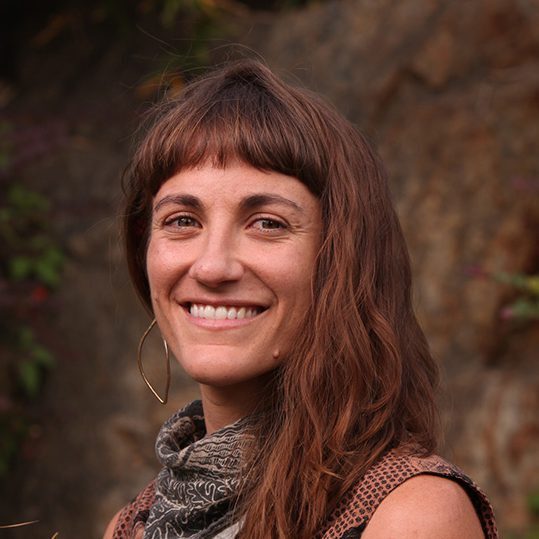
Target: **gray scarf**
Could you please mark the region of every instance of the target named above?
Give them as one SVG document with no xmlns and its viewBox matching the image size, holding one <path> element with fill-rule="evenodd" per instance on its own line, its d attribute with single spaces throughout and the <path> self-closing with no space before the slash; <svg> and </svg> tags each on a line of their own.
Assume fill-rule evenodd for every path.
<svg viewBox="0 0 539 539">
<path fill-rule="evenodd" d="M 242 455 L 249 439 L 245 434 L 246 419 L 242 419 L 206 437 L 202 405 L 200 401 L 194 401 L 165 422 L 158 435 L 156 445 L 156 454 L 163 467 L 157 478 L 155 502 L 150 510 L 144 533 L 144 539 L 170 539 L 182 538 L 203 539 L 216 538 L 223 539 L 234 538 L 240 526 L 234 520 L 233 512 L 239 486 Z"/>
</svg>

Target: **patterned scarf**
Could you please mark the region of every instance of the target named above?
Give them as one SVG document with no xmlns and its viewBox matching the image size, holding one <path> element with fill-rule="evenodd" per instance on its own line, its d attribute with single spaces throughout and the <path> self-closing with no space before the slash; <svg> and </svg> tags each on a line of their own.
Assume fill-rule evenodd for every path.
<svg viewBox="0 0 539 539">
<path fill-rule="evenodd" d="M 156 454 L 163 467 L 157 478 L 156 487 L 156 497 L 145 526 L 144 539 L 172 539 L 181 538 L 204 539 L 233 539 L 240 528 L 232 514 L 239 486 L 242 455 L 250 439 L 245 433 L 246 419 L 242 419 L 206 437 L 202 405 L 200 401 L 194 401 L 165 422 L 158 435 L 156 445 Z"/>
</svg>

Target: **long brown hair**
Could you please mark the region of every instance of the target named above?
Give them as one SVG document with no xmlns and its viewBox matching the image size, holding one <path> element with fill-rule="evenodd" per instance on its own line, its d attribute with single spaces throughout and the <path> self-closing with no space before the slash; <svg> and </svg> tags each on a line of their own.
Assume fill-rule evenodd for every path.
<svg viewBox="0 0 539 539">
<path fill-rule="evenodd" d="M 270 401 L 265 413 L 257 414 L 256 446 L 247 462 L 247 480 L 236 510 L 243 518 L 242 537 L 251 539 L 274 538 L 311 538 L 322 529 L 338 498 L 360 478 L 374 461 L 390 448 L 415 444 L 428 454 L 436 445 L 437 414 L 434 399 L 438 373 L 412 309 L 410 264 L 404 238 L 390 198 L 384 167 L 370 145 L 345 119 L 323 100 L 306 90 L 286 84 L 259 61 L 245 60 L 219 69 L 188 85 L 180 96 L 161 104 L 125 175 L 126 206 L 124 228 L 130 274 L 142 301 L 151 309 L 146 267 L 146 249 L 153 197 L 165 181 L 179 171 L 208 161 L 222 167 L 235 158 L 260 169 L 275 171 L 299 178 L 322 202 L 323 239 L 313 276 L 313 303 L 291 353 L 275 374 Z"/>
</svg>

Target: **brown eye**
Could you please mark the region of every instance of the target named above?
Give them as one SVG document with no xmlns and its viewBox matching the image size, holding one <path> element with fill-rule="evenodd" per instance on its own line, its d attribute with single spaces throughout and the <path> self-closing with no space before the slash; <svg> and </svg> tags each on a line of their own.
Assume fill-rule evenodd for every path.
<svg viewBox="0 0 539 539">
<path fill-rule="evenodd" d="M 196 226 L 196 222 L 193 218 L 184 216 L 180 217 L 175 220 L 177 226 L 183 227 Z"/>
<path fill-rule="evenodd" d="M 252 227 L 258 229 L 262 231 L 279 231 L 288 229 L 287 225 L 279 220 L 274 219 L 265 217 L 266 218 L 259 218 L 253 222 Z"/>
<path fill-rule="evenodd" d="M 165 222 L 165 225 L 179 228 L 192 227 L 199 227 L 199 224 L 197 220 L 190 216 L 184 215 L 176 216 L 169 219 Z"/>
<path fill-rule="evenodd" d="M 283 228 L 283 226 L 280 222 L 270 219 L 262 219 L 259 221 L 261 228 L 268 229 L 276 229 Z"/>
</svg>

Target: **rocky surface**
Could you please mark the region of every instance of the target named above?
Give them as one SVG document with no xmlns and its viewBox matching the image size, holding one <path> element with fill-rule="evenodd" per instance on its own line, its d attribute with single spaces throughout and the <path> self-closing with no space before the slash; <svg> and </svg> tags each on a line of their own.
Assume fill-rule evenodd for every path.
<svg viewBox="0 0 539 539">
<path fill-rule="evenodd" d="M 539 376 L 537 323 L 518 324 L 500 319 L 500 310 L 513 297 L 510 289 L 491 280 L 472 277 L 479 271 L 539 272 L 539 184 L 539 2 L 522 0 L 439 1 L 431 0 L 319 2 L 284 14 L 244 14 L 236 23 L 236 39 L 262 54 L 274 68 L 322 93 L 375 141 L 386 163 L 413 260 L 418 311 L 435 355 L 444 366 L 446 391 L 442 401 L 448 429 L 443 451 L 474 477 L 493 498 L 502 527 L 521 535 L 531 522 L 525 500 L 539 485 Z M 57 530 L 61 537 L 98 538 L 110 516 L 156 472 L 153 443 L 158 426 L 166 416 L 197 392 L 175 368 L 171 403 L 163 410 L 141 383 L 136 367 L 136 345 L 149 320 L 130 292 L 118 238 L 119 176 L 128 156 L 132 132 L 145 105 L 136 90 L 160 52 L 158 42 L 138 32 L 136 40 L 95 40 L 83 35 L 66 64 L 68 45 L 26 52 L 17 97 L 4 109 L 11 119 L 21 123 L 63 122 L 68 140 L 61 148 L 20 172 L 24 183 L 53 200 L 54 226 L 69 257 L 55 312 L 43 327 L 42 336 L 54 350 L 58 364 L 48 383 L 32 447 L 0 488 L 0 521 L 41 520 L 35 528 L 10 532 L 13 537 L 51 536 Z M 148 344 L 148 371 L 162 381 L 162 353 L 158 339 Z"/>
<path fill-rule="evenodd" d="M 539 3 L 504 0 L 468 2 L 405 1 L 354 1 L 317 4 L 275 20 L 261 18 L 251 32 L 254 44 L 273 66 L 304 80 L 307 85 L 320 91 L 375 141 L 388 169 L 397 207 L 410 247 L 414 268 L 417 308 L 434 353 L 444 367 L 446 392 L 443 402 L 447 428 L 444 452 L 468 471 L 491 495 L 504 528 L 522 531 L 530 522 L 526 498 L 539 487 L 539 328 L 536 323 L 516 324 L 501 319 L 500 311 L 512 298 L 513 291 L 492 280 L 473 278 L 479 268 L 486 272 L 538 273 L 539 264 Z"/>
<path fill-rule="evenodd" d="M 166 409 L 158 404 L 140 379 L 136 362 L 137 343 L 150 321 L 134 296 L 125 267 L 119 234 L 121 196 L 120 179 L 141 113 L 148 108 L 148 90 L 141 99 L 140 89 L 156 69 L 156 58 L 160 58 L 159 43 L 139 30 L 116 41 L 113 35 L 101 35 L 91 28 L 75 38 L 72 33 L 63 33 L 47 47 L 26 47 L 22 56 L 20 82 L 14 86 L 16 95 L 3 111 L 1 117 L 21 131 L 39 131 L 38 136 L 14 148 L 15 157 L 23 155 L 29 148 L 44 147 L 14 170 L 22 184 L 46 197 L 52 203 L 51 226 L 67 258 L 60 286 L 47 320 L 34 321 L 40 340 L 53 352 L 56 362 L 42 397 L 31 412 L 36 422 L 12 472 L 0 486 L 0 525 L 39 519 L 38 525 L 8 531 L 13 538 L 51 537 L 57 530 L 62 538 L 100 538 L 110 517 L 154 476 L 158 467 L 152 450 L 157 430 L 168 415 L 197 396 L 197 389 L 175 368 L 172 395 Z M 162 345 L 154 334 L 145 349 L 146 370 L 158 388 L 164 384 Z M 62 133 L 62 142 L 51 146 L 47 141 L 56 130 Z"/>
</svg>

